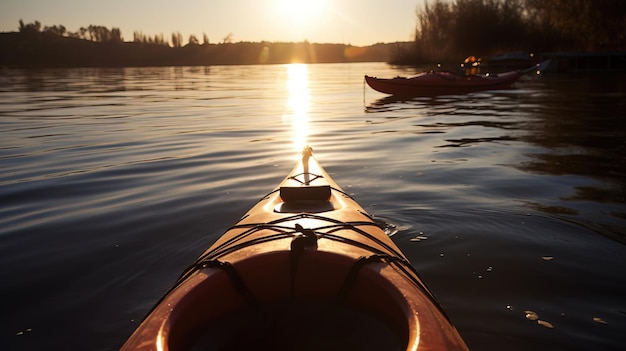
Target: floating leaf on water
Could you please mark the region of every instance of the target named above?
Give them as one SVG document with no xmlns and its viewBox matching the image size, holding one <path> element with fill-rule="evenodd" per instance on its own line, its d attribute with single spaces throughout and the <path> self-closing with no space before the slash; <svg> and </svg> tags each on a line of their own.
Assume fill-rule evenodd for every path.
<svg viewBox="0 0 626 351">
<path fill-rule="evenodd" d="M 554 259 L 554 257 L 552 256 L 544 256 L 541 258 L 545 261 L 550 261 Z"/>
<path fill-rule="evenodd" d="M 16 336 L 20 336 L 25 335 L 25 332 L 32 332 L 32 328 L 28 328 L 26 329 L 24 330 L 26 331 L 18 331 L 16 334 Z"/>
<path fill-rule="evenodd" d="M 541 320 L 537 320 L 538 324 L 548 328 L 552 329 L 555 327 L 552 324 L 546 321 Z"/>
<path fill-rule="evenodd" d="M 596 322 L 600 324 L 607 325 L 608 323 L 602 319 L 598 317 L 594 317 L 593 320 L 595 322 Z"/>
<path fill-rule="evenodd" d="M 538 314 L 536 312 L 527 310 L 526 312 L 525 310 L 526 315 L 526 319 L 533 321 L 538 320 Z"/>
</svg>

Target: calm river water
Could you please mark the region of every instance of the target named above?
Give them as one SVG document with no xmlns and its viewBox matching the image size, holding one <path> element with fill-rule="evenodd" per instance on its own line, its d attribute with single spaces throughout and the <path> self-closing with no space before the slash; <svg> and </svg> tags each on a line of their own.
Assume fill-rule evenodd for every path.
<svg viewBox="0 0 626 351">
<path fill-rule="evenodd" d="M 626 340 L 626 81 L 624 76 L 525 76 L 510 90 L 396 101 L 363 86 L 363 74 L 387 77 L 412 74 L 416 71 L 391 67 L 383 63 L 354 64 L 18 70 L 0 70 L 0 283 L 0 349 L 5 350 L 117 350 L 182 271 L 219 236 L 290 171 L 304 143 L 313 146 L 318 159 L 340 185 L 375 216 L 388 223 L 393 239 L 415 265 L 472 350 L 623 350 Z"/>
</svg>

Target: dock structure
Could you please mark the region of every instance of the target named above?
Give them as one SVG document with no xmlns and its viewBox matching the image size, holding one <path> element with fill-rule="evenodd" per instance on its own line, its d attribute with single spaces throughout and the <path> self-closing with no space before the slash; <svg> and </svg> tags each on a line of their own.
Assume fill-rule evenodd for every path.
<svg viewBox="0 0 626 351">
<path fill-rule="evenodd" d="M 550 66 L 544 72 L 568 73 L 614 71 L 626 71 L 626 50 L 619 52 L 563 52 L 545 53 L 541 54 L 541 61 L 550 60 L 551 62 Z"/>
</svg>

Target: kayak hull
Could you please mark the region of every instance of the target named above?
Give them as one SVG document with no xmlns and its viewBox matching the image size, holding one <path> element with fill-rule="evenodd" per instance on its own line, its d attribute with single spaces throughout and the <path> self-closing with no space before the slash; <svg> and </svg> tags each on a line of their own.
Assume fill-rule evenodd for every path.
<svg viewBox="0 0 626 351">
<path fill-rule="evenodd" d="M 261 200 L 234 226 L 215 242 L 181 277 L 175 286 L 155 307 L 124 345 L 121 350 L 264 349 L 421 350 L 467 350 L 464 342 L 401 252 L 385 233 L 359 205 L 337 185 L 310 154 L 305 152 L 303 159 L 276 189 Z"/>
<path fill-rule="evenodd" d="M 462 94 L 486 90 L 505 89 L 510 88 L 513 83 L 522 75 L 522 72 L 515 71 L 492 75 L 471 75 L 467 76 L 454 74 L 449 72 L 432 72 L 424 73 L 411 77 L 399 77 L 388 79 L 369 76 L 365 75 L 365 80 L 370 87 L 379 92 L 392 95 L 405 96 L 429 96 Z"/>
</svg>

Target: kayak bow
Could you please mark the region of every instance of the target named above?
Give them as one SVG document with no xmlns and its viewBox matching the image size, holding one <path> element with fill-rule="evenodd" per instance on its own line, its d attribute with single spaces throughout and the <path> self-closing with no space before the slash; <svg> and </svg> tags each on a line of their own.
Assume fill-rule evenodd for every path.
<svg viewBox="0 0 626 351">
<path fill-rule="evenodd" d="M 262 349 L 287 350 L 467 350 L 467 346 L 401 251 L 364 210 L 336 184 L 314 158 L 310 148 L 305 148 L 302 159 L 277 188 L 262 199 L 188 268 L 172 288 L 153 309 L 123 346 L 121 350 L 235 350 Z"/>
<path fill-rule="evenodd" d="M 429 96 L 446 95 L 463 94 L 486 90 L 503 89 L 508 89 L 516 80 L 522 76 L 522 72 L 518 71 L 512 71 L 504 73 L 485 75 L 461 75 L 448 72 L 426 72 L 410 77 L 380 78 L 369 76 L 364 77 L 367 84 L 373 89 L 382 93 L 399 96 Z"/>
</svg>

